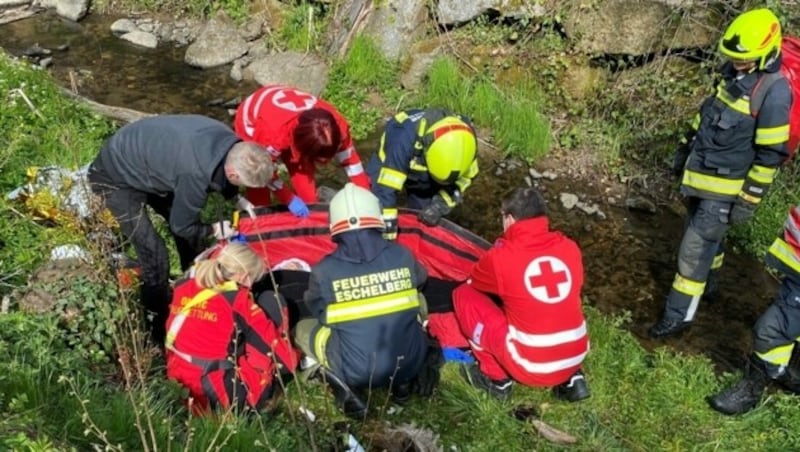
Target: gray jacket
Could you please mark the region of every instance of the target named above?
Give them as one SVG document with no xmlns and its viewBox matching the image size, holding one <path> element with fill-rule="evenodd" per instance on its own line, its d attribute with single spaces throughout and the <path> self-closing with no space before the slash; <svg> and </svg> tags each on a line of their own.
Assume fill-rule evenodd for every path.
<svg viewBox="0 0 800 452">
<path fill-rule="evenodd" d="M 200 115 L 163 115 L 143 119 L 124 126 L 106 142 L 95 162 L 108 173 L 115 186 L 163 196 L 174 195 L 169 221 L 170 230 L 177 235 L 191 240 L 208 234 L 210 228 L 200 222 L 200 213 L 205 204 L 210 191 L 228 192 L 224 184 L 212 183 L 213 172 L 223 163 L 228 152 L 239 139 L 231 129 L 222 122 Z"/>
</svg>

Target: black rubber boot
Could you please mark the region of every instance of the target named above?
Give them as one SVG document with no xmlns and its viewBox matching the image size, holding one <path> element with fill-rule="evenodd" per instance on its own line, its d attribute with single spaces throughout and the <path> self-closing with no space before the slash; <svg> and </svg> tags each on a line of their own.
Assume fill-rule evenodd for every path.
<svg viewBox="0 0 800 452">
<path fill-rule="evenodd" d="M 678 335 L 687 329 L 691 326 L 691 322 L 686 322 L 680 319 L 668 319 L 662 317 L 659 321 L 648 330 L 649 337 L 657 339 Z"/>
<path fill-rule="evenodd" d="M 151 338 L 154 345 L 163 346 L 166 336 L 166 323 L 168 318 L 172 292 L 168 285 L 158 286 L 146 284 L 142 284 L 140 295 L 141 301 L 145 309 L 145 324 L 150 332 Z"/>
<path fill-rule="evenodd" d="M 553 393 L 556 398 L 571 402 L 575 402 L 589 398 L 591 396 L 583 371 L 579 370 L 571 376 L 569 380 L 559 385 L 553 387 Z"/>
<path fill-rule="evenodd" d="M 702 297 L 702 301 L 713 302 L 718 301 L 720 296 L 719 279 L 719 270 L 711 270 L 709 273 L 705 288 Z"/>
<path fill-rule="evenodd" d="M 462 376 L 468 383 L 474 387 L 484 391 L 496 399 L 503 401 L 507 401 L 510 397 L 512 389 L 512 380 L 507 378 L 502 380 L 493 380 L 481 372 L 477 364 L 473 363 L 474 364 L 462 365 L 460 371 Z"/>
<path fill-rule="evenodd" d="M 360 420 L 365 420 L 368 409 L 364 401 L 337 375 L 322 366 L 319 370 L 321 378 L 328 384 L 332 391 L 337 405 L 343 412 L 347 416 L 353 419 Z"/>
<path fill-rule="evenodd" d="M 756 407 L 759 402 L 764 391 L 770 380 L 765 372 L 762 364 L 758 358 L 751 356 L 750 360 L 745 370 L 744 378 L 732 387 L 708 398 L 708 402 L 714 410 L 727 415 L 732 415 L 741 414 L 751 410 Z"/>
</svg>

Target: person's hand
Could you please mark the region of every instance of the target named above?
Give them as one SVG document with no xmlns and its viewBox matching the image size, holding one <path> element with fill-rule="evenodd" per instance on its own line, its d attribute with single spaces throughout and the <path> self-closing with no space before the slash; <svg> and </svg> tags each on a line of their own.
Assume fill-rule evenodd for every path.
<svg viewBox="0 0 800 452">
<path fill-rule="evenodd" d="M 740 224 L 746 222 L 754 215 L 757 205 L 740 199 L 738 199 L 733 205 L 729 217 L 729 223 L 732 225 Z"/>
<path fill-rule="evenodd" d="M 246 212 L 250 218 L 255 218 L 255 205 L 244 196 L 238 195 L 236 204 L 237 210 Z"/>
<path fill-rule="evenodd" d="M 218 240 L 223 240 L 231 237 L 235 235 L 237 231 L 232 228 L 230 221 L 215 222 L 211 225 L 212 227 L 213 236 Z"/>
<path fill-rule="evenodd" d="M 440 196 L 434 196 L 432 199 L 430 204 L 419 213 L 418 217 L 420 221 L 429 226 L 434 226 L 438 225 L 442 217 L 448 214 L 452 210 Z"/>
<path fill-rule="evenodd" d="M 298 196 L 294 196 L 288 205 L 288 209 L 289 209 L 291 213 L 298 217 L 308 217 L 310 213 L 308 207 L 302 199 Z"/>
</svg>

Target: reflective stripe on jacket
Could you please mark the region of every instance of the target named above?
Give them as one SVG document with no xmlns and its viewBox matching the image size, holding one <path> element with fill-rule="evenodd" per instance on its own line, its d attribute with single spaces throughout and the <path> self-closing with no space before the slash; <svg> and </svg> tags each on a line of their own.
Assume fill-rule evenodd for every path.
<svg viewBox="0 0 800 452">
<path fill-rule="evenodd" d="M 305 300 L 309 308 L 324 327 L 316 334 L 315 342 L 325 341 L 326 358 L 331 369 L 344 378 L 347 383 L 357 387 L 367 385 L 378 387 L 387 384 L 391 377 L 400 382 L 406 381 L 416 375 L 425 357 L 426 343 L 423 330 L 417 319 L 420 309 L 419 289 L 427 277 L 426 271 L 406 248 L 393 242 L 386 242 L 378 232 L 370 236 L 378 250 L 375 257 L 367 262 L 355 262 L 334 252 L 313 267 Z M 342 233 L 350 234 L 370 231 L 362 230 Z M 322 349 L 322 344 L 314 344 L 317 349 Z"/>
<path fill-rule="evenodd" d="M 792 101 L 791 92 L 787 81 L 782 78 L 771 85 L 757 114 L 751 110 L 750 95 L 764 73 L 755 72 L 739 77 L 729 63 L 722 70 L 723 77 L 717 85 L 715 95 L 704 100 L 694 124 L 696 132 L 690 145 L 691 151 L 686 163 L 680 192 L 690 196 L 731 202 L 740 196 L 749 202 L 757 204 L 773 180 L 777 169 L 788 157 L 787 144 L 789 133 L 789 110 Z M 777 66 L 767 70 L 777 70 Z"/>
<path fill-rule="evenodd" d="M 551 375 L 553 384 L 564 382 L 579 367 L 589 350 L 587 330 L 581 304 L 581 293 L 584 277 L 581 253 L 576 243 L 560 233 L 549 230 L 547 217 L 538 217 L 518 221 L 509 227 L 504 234 L 473 268 L 469 282 L 474 289 L 500 297 L 508 323 L 506 346 L 509 355 L 522 372 L 510 372 L 524 384 L 529 384 L 519 374 L 537 374 L 537 381 L 541 381 L 541 375 Z"/>
<path fill-rule="evenodd" d="M 477 159 L 474 160 L 468 172 L 457 179 L 452 185 L 443 186 L 435 182 L 429 174 L 424 155 L 424 144 L 422 138 L 426 129 L 441 118 L 454 114 L 443 110 L 426 110 L 414 109 L 398 113 L 388 121 L 381 139 L 378 152 L 373 156 L 369 166 L 370 174 L 373 183 L 372 190 L 380 200 L 383 207 L 387 209 L 397 207 L 397 193 L 404 190 L 429 198 L 437 194 L 441 196 L 449 206 L 453 207 L 460 202 L 461 194 L 468 188 L 479 171 Z M 471 122 L 468 118 L 455 114 L 470 126 Z"/>
<path fill-rule="evenodd" d="M 369 180 L 354 146 L 347 121 L 332 105 L 313 95 L 291 87 L 279 85 L 265 85 L 246 98 L 239 106 L 234 121 L 236 133 L 244 139 L 257 142 L 265 147 L 274 160 L 280 159 L 287 163 L 287 167 L 294 167 L 301 159 L 301 150 L 293 148 L 293 136 L 300 114 L 312 108 L 319 108 L 332 114 L 340 131 L 341 137 L 341 145 L 334 157 L 336 163 L 342 167 L 352 182 L 366 189 L 370 188 Z M 278 198 L 285 203 L 291 199 L 292 192 L 280 179 L 277 173 L 270 185 L 271 190 L 278 192 Z M 303 170 L 314 174 L 314 168 L 308 168 Z"/>
</svg>

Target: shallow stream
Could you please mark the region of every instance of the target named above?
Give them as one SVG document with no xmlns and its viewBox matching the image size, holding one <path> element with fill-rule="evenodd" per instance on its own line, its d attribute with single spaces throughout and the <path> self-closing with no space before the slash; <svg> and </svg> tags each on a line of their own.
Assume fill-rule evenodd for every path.
<svg viewBox="0 0 800 452">
<path fill-rule="evenodd" d="M 646 338 L 646 330 L 659 316 L 676 267 L 675 255 L 683 228 L 683 218 L 669 209 L 661 208 L 654 214 L 634 212 L 607 204 L 602 187 L 588 185 L 562 176 L 552 180 L 541 179 L 539 183 L 549 202 L 552 225 L 575 239 L 582 247 L 586 272 L 585 295 L 588 303 L 611 315 L 630 315 L 625 325 L 648 349 L 664 344 L 686 352 L 707 355 L 721 371 L 739 368 L 750 349 L 752 325 L 776 293 L 777 284 L 763 269 L 762 262 L 729 253 L 721 275 L 721 297 L 717 302 L 702 302 L 694 326 L 680 338 L 657 342 Z M 117 18 L 92 16 L 77 24 L 45 14 L 0 27 L 0 45 L 13 55 L 21 55 L 35 44 L 53 50 L 51 72 L 67 89 L 76 84 L 80 94 L 101 103 L 154 113 L 201 113 L 231 123 L 227 109 L 209 104 L 244 97 L 257 87 L 252 83 L 236 83 L 228 77 L 228 66 L 210 70 L 196 70 L 182 63 L 184 50 L 164 45 L 155 50 L 141 49 L 112 36 L 109 26 Z M 500 233 L 499 199 L 522 182 L 528 167 L 497 173 L 499 162 L 482 162 L 482 172 L 467 193 L 466 203 L 454 217 L 455 221 L 493 240 Z M 573 209 L 568 211 L 562 207 L 558 196 L 563 192 L 580 193 L 581 197 L 598 202 L 607 218 L 602 220 Z M 323 170 L 320 183 L 338 187 L 343 181 L 343 174 Z M 359 150 L 365 162 L 378 143 L 376 139 L 359 142 Z M 54 50 L 65 45 L 67 50 Z"/>
</svg>

